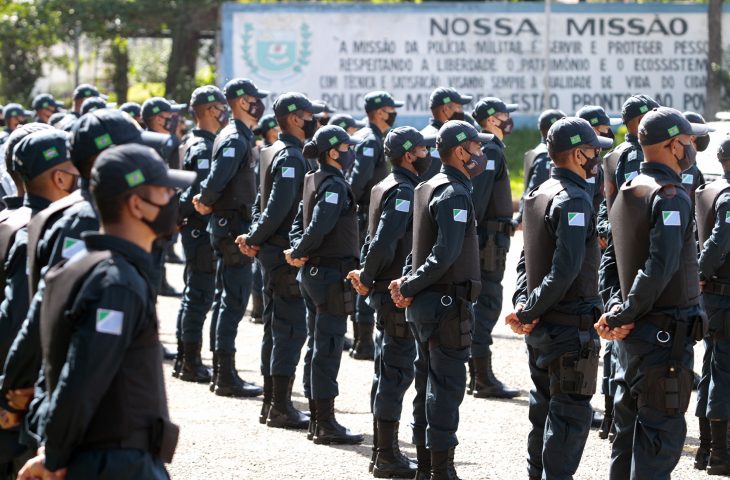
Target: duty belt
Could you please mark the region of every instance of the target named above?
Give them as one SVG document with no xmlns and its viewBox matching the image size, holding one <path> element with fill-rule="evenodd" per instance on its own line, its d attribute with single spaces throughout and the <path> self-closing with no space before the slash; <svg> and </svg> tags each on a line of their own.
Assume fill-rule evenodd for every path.
<svg viewBox="0 0 730 480">
<path fill-rule="evenodd" d="M 426 288 L 425 290 L 442 294 L 448 296 L 465 299 L 468 298 L 469 293 L 471 289 L 471 282 L 465 282 L 467 283 L 455 284 L 434 284 Z"/>
<path fill-rule="evenodd" d="M 267 239 L 265 243 L 268 243 L 272 245 L 287 249 L 291 246 L 288 238 L 282 235 L 273 235 Z"/>
<path fill-rule="evenodd" d="M 152 446 L 152 439 L 153 433 L 152 429 L 139 429 L 129 434 L 127 438 L 120 440 L 115 440 L 86 443 L 79 448 L 83 451 L 102 449 L 136 449 L 154 453 Z"/>
<path fill-rule="evenodd" d="M 506 221 L 488 220 L 482 224 L 488 233 L 494 233 L 498 232 L 510 236 L 514 236 L 515 228 L 512 222 Z"/>
<path fill-rule="evenodd" d="M 719 281 L 708 281 L 702 289 L 703 293 L 707 293 L 719 295 L 724 296 L 730 296 L 730 283 L 721 282 Z"/>
<path fill-rule="evenodd" d="M 343 272 L 349 272 L 350 269 L 356 267 L 358 263 L 354 257 L 343 258 L 335 257 L 320 257 L 312 257 L 307 260 L 308 265 L 316 267 L 326 267 L 336 269 L 338 269 Z"/>
<path fill-rule="evenodd" d="M 594 312 L 583 314 L 570 314 L 554 311 L 550 311 L 544 314 L 540 318 L 541 320 L 554 325 L 570 327 L 576 327 L 581 331 L 593 329 L 595 324 L 598 319 L 598 310 L 594 310 Z"/>
<path fill-rule="evenodd" d="M 374 281 L 372 286 L 371 291 L 377 293 L 385 293 L 389 292 L 389 286 L 391 282 L 391 280 L 378 280 Z"/>
</svg>

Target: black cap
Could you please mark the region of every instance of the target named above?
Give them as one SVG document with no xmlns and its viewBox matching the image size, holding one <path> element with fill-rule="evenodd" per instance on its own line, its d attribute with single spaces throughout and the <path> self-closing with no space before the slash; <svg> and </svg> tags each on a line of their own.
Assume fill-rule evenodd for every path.
<svg viewBox="0 0 730 480">
<path fill-rule="evenodd" d="M 102 95 L 97 88 L 89 84 L 79 84 L 75 89 L 73 93 L 73 99 L 75 100 L 83 98 L 94 97 L 100 97 L 106 100 L 107 96 L 106 95 Z"/>
<path fill-rule="evenodd" d="M 556 121 L 550 128 L 546 137 L 546 141 L 550 156 L 585 145 L 599 149 L 605 149 L 610 148 L 613 144 L 613 140 L 602 136 L 598 136 L 588 121 L 582 118 L 574 117 L 566 117 Z"/>
<path fill-rule="evenodd" d="M 13 163 L 13 159 L 14 149 L 21 140 L 32 133 L 42 130 L 49 130 L 53 128 L 50 125 L 37 122 L 32 122 L 20 126 L 10 133 L 3 145 L 4 149 L 4 161 L 7 169 L 14 170 Z"/>
<path fill-rule="evenodd" d="M 303 94 L 296 92 L 288 92 L 277 97 L 273 104 L 274 113 L 279 117 L 301 110 L 314 114 L 318 114 L 324 111 L 324 104 L 313 103 Z"/>
<path fill-rule="evenodd" d="M 316 145 L 318 153 L 322 153 L 341 144 L 345 143 L 349 145 L 357 145 L 359 142 L 348 134 L 345 130 L 337 126 L 331 125 L 325 125 L 316 132 L 313 138 L 309 143 L 313 143 Z"/>
<path fill-rule="evenodd" d="M 37 111 L 42 109 L 49 108 L 55 108 L 53 109 L 63 108 L 63 105 L 57 102 L 53 96 L 49 93 L 42 93 L 35 96 L 31 104 L 31 108 Z"/>
<path fill-rule="evenodd" d="M 68 133 L 55 129 L 43 129 L 28 135 L 19 142 L 14 150 L 13 167 L 24 179 L 31 180 L 46 171 L 69 160 L 68 143 Z"/>
<path fill-rule="evenodd" d="M 653 145 L 673 138 L 681 134 L 697 136 L 703 136 L 709 133 L 709 129 L 705 124 L 695 123 L 690 123 L 678 110 L 668 107 L 658 107 L 648 112 L 641 120 L 639 127 L 639 141 L 641 145 Z"/>
<path fill-rule="evenodd" d="M 346 130 L 350 128 L 363 128 L 367 126 L 367 122 L 360 120 L 354 119 L 351 115 L 345 114 L 340 114 L 330 117 L 328 124 L 331 125 L 335 125 L 340 127 Z"/>
<path fill-rule="evenodd" d="M 152 97 L 144 102 L 141 110 L 143 119 L 147 119 L 164 112 L 171 112 L 175 113 L 183 110 L 188 106 L 185 104 L 178 104 L 161 97 Z"/>
<path fill-rule="evenodd" d="M 15 103 L 9 103 L 3 107 L 3 116 L 6 120 L 13 117 L 20 116 L 29 116 L 34 113 L 26 110 L 22 105 Z"/>
<path fill-rule="evenodd" d="M 270 130 L 277 127 L 278 125 L 275 115 L 269 114 L 263 116 L 259 121 L 257 125 L 253 130 L 254 135 L 264 135 Z"/>
<path fill-rule="evenodd" d="M 196 173 L 182 170 L 170 170 L 156 151 L 152 148 L 136 144 L 128 144 L 110 148 L 101 153 L 95 163 L 91 177 L 91 190 L 95 200 L 114 198 L 142 185 L 159 186 L 182 189 L 186 188 L 192 184 L 196 177 Z"/>
<path fill-rule="evenodd" d="M 615 126 L 623 124 L 622 119 L 618 118 L 610 118 L 601 106 L 587 105 L 582 107 L 577 111 L 575 116 L 583 119 L 589 122 L 592 127 L 605 126 Z"/>
<path fill-rule="evenodd" d="M 719 146 L 717 155 L 720 162 L 725 162 L 730 160 L 730 134 L 728 134 L 722 141 Z"/>
<path fill-rule="evenodd" d="M 316 104 L 320 104 L 324 107 L 321 113 L 328 114 L 332 114 L 337 112 L 337 109 L 334 108 L 330 106 L 325 102 L 321 100 L 315 100 L 312 102 Z"/>
<path fill-rule="evenodd" d="M 81 115 L 101 109 L 109 108 L 109 106 L 102 98 L 98 97 L 89 97 L 83 101 L 80 110 Z"/>
<path fill-rule="evenodd" d="M 621 113 L 623 121 L 626 124 L 635 118 L 646 114 L 651 110 L 661 106 L 655 100 L 647 95 L 641 94 L 637 94 L 629 97 L 623 104 Z"/>
<path fill-rule="evenodd" d="M 501 99 L 494 97 L 485 97 L 478 101 L 471 116 L 478 122 L 479 122 L 497 113 L 510 113 L 515 111 L 519 108 L 517 104 L 506 104 Z"/>
<path fill-rule="evenodd" d="M 392 107 L 399 108 L 404 106 L 404 102 L 394 100 L 390 93 L 383 91 L 374 91 L 366 94 L 364 98 L 365 104 L 365 111 L 368 112 L 385 107 Z"/>
<path fill-rule="evenodd" d="M 548 109 L 541 113 L 538 119 L 538 128 L 542 131 L 546 131 L 558 120 L 567 116 L 563 111 L 556 109 Z"/>
<path fill-rule="evenodd" d="M 429 101 L 429 108 L 432 109 L 436 107 L 454 102 L 463 105 L 469 104 L 473 99 L 473 97 L 465 95 L 461 95 L 457 90 L 449 87 L 439 87 L 431 93 Z"/>
<path fill-rule="evenodd" d="M 246 95 L 253 96 L 259 98 L 265 98 L 271 93 L 267 91 L 258 89 L 254 83 L 250 80 L 241 78 L 235 78 L 226 83 L 223 89 L 226 98 L 230 100 Z"/>
<path fill-rule="evenodd" d="M 218 87 L 211 85 L 208 85 L 199 87 L 194 90 L 191 96 L 190 105 L 192 107 L 214 103 L 226 103 L 226 99 L 222 92 Z"/>
<path fill-rule="evenodd" d="M 55 112 L 49 117 L 48 122 L 49 125 L 55 127 L 66 115 L 70 115 L 65 112 Z"/>
<path fill-rule="evenodd" d="M 419 146 L 434 147 L 436 143 L 436 135 L 425 137 L 413 127 L 407 126 L 405 127 L 398 127 L 390 130 L 385 139 L 384 144 L 384 150 L 386 157 L 392 160 L 398 159 L 413 148 Z"/>
<path fill-rule="evenodd" d="M 119 110 L 126 113 L 135 118 L 141 117 L 141 105 L 135 102 L 126 102 L 119 107 Z"/>
<path fill-rule="evenodd" d="M 439 151 L 444 151 L 455 147 L 467 141 L 477 141 L 481 143 L 485 143 L 493 140 L 495 135 L 478 132 L 472 125 L 465 121 L 456 120 L 452 120 L 447 122 L 439 129 L 436 141 L 436 146 Z"/>
</svg>

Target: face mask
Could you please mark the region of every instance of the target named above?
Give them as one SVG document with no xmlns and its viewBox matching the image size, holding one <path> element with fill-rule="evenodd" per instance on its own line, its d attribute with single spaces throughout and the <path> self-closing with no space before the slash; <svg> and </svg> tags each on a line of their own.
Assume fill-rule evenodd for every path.
<svg viewBox="0 0 730 480">
<path fill-rule="evenodd" d="M 173 115 L 172 117 L 166 118 L 163 127 L 166 131 L 172 134 L 173 132 L 174 134 L 177 129 L 178 123 L 178 117 L 177 115 Z"/>
<path fill-rule="evenodd" d="M 687 144 L 683 144 L 684 154 L 683 158 L 677 158 L 675 155 L 675 159 L 677 159 L 680 169 L 684 171 L 695 165 L 696 161 L 696 156 L 697 152 L 692 143 L 691 142 Z"/>
<path fill-rule="evenodd" d="M 470 153 L 470 158 L 464 165 L 468 173 L 471 178 L 475 178 L 481 174 L 486 170 L 487 160 L 486 155 L 480 151 L 480 154 L 475 155 L 467 151 L 467 153 Z"/>
<path fill-rule="evenodd" d="M 498 126 L 502 132 L 505 136 L 510 134 L 512 132 L 514 124 L 512 119 L 511 117 L 506 120 L 502 121 L 501 122 Z"/>
<path fill-rule="evenodd" d="M 317 121 L 320 127 L 322 127 L 328 124 L 329 120 L 329 118 L 324 117 L 320 117 Z"/>
<path fill-rule="evenodd" d="M 351 149 L 349 149 L 345 152 L 339 151 L 339 156 L 336 160 L 340 165 L 343 172 L 350 170 L 354 164 L 355 160 L 355 152 Z"/>
<path fill-rule="evenodd" d="M 695 142 L 697 151 L 700 152 L 705 151 L 709 145 L 710 139 L 709 135 L 704 135 L 706 136 L 701 136 L 696 138 Z"/>
<path fill-rule="evenodd" d="M 303 119 L 304 123 L 303 127 L 304 134 L 306 139 L 311 139 L 314 135 L 317 129 L 318 125 L 317 121 L 315 119 L 305 120 Z"/>
<path fill-rule="evenodd" d="M 417 172 L 419 176 L 423 176 L 427 172 L 431 166 L 433 160 L 429 153 L 426 157 L 420 158 L 422 157 L 417 157 L 412 164 L 414 168 Z"/>
<path fill-rule="evenodd" d="M 450 120 L 464 121 L 465 117 L 465 113 L 462 111 L 456 111 L 449 117 L 449 121 Z"/>
<path fill-rule="evenodd" d="M 387 125 L 391 127 L 394 125 L 397 116 L 397 112 L 390 112 L 388 113 L 388 117 L 386 120 Z"/>
<path fill-rule="evenodd" d="M 600 133 L 599 135 L 606 138 L 611 139 L 609 140 L 614 141 L 615 137 L 613 132 L 610 128 L 608 131 L 604 133 Z"/>
<path fill-rule="evenodd" d="M 175 233 L 177 223 L 179 204 L 179 200 L 177 195 L 174 195 L 167 204 L 161 205 L 154 203 L 147 199 L 140 197 L 144 202 L 159 208 L 158 213 L 154 220 L 150 221 L 144 218 L 141 219 L 144 223 L 148 225 L 158 237 L 162 237 L 169 236 Z"/>
<path fill-rule="evenodd" d="M 265 105 L 263 104 L 262 100 L 257 98 L 255 102 L 249 103 L 248 112 L 254 119 L 258 122 L 263 115 L 265 109 Z"/>
<path fill-rule="evenodd" d="M 229 122 L 229 113 L 228 109 L 224 109 L 218 113 L 217 120 L 221 126 L 222 127 L 226 126 Z"/>
<path fill-rule="evenodd" d="M 592 157 L 587 157 L 581 150 L 581 154 L 586 158 L 586 163 L 581 166 L 585 172 L 587 178 L 591 178 L 595 177 L 598 173 L 597 167 L 599 162 L 599 154 Z"/>
</svg>

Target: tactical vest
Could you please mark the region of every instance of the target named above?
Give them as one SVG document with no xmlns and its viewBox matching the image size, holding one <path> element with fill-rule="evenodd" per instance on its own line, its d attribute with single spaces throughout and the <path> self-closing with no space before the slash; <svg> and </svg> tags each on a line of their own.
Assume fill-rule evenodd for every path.
<svg viewBox="0 0 730 480">
<path fill-rule="evenodd" d="M 43 267 L 37 255 L 38 251 L 38 245 L 42 236 L 47 230 L 63 213 L 66 210 L 74 205 L 85 201 L 80 189 L 67 196 L 53 203 L 46 208 L 35 215 L 28 224 L 28 244 L 27 248 L 28 256 L 29 293 L 31 298 L 35 295 L 41 278 L 41 271 Z"/>
<path fill-rule="evenodd" d="M 530 173 L 533 167 L 535 160 L 539 156 L 548 153 L 547 147 L 545 143 L 541 143 L 534 148 L 528 151 L 524 154 L 523 163 L 523 178 L 525 189 L 526 189 L 529 183 Z"/>
<path fill-rule="evenodd" d="M 622 298 L 626 300 L 638 271 L 643 268 L 649 256 L 649 238 L 653 200 L 662 188 L 675 188 L 677 195 L 685 191 L 681 185 L 666 181 L 661 183 L 651 176 L 641 174 L 623 185 L 615 201 L 609 216 L 615 248 Z M 654 308 L 682 308 L 697 304 L 700 293 L 698 282 L 698 270 L 696 242 L 692 228 L 687 228 L 684 234 L 684 239 L 679 268 L 655 302 Z"/>
<path fill-rule="evenodd" d="M 249 145 L 249 150 L 246 156 L 242 161 L 237 172 L 225 187 L 221 195 L 213 206 L 213 213 L 219 217 L 233 218 L 237 212 L 241 214 L 244 221 L 250 221 L 252 213 L 252 208 L 256 195 L 256 185 L 255 166 Z M 222 130 L 214 142 L 213 151 L 213 157 L 218 161 L 234 161 L 237 159 L 219 156 L 220 143 L 229 137 L 237 134 L 242 136 L 238 131 L 235 123 L 231 123 Z"/>
<path fill-rule="evenodd" d="M 7 277 L 6 278 L 5 264 L 8 258 L 9 251 L 13 243 L 18 231 L 27 226 L 31 218 L 32 212 L 30 208 L 24 206 L 14 210 L 8 216 L 0 225 L 0 261 L 0 302 L 5 299 L 5 289 Z"/>
<path fill-rule="evenodd" d="M 604 185 L 605 197 L 608 211 L 610 212 L 616 197 L 618 193 L 618 189 L 616 181 L 616 175 L 618 162 L 625 150 L 631 147 L 630 142 L 624 142 L 605 155 L 603 160 L 604 174 Z"/>
<path fill-rule="evenodd" d="M 697 231 L 701 248 L 710 236 L 714 227 L 716 219 L 716 202 L 719 196 L 730 189 L 730 183 L 726 178 L 721 178 L 713 182 L 702 185 L 696 190 L 695 195 L 696 203 L 695 212 Z M 721 282 L 730 282 L 730 261 L 726 261 L 716 270 L 716 275 Z M 720 219 L 724 222 L 727 219 Z"/>
<path fill-rule="evenodd" d="M 371 193 L 371 203 L 369 208 L 368 221 L 368 234 L 371 244 L 377 231 L 382 212 L 383 200 L 388 194 L 400 185 L 410 188 L 412 188 L 410 184 L 405 181 L 400 182 L 396 179 L 395 174 L 391 174 L 374 187 Z M 393 280 L 401 277 L 406 258 L 411 251 L 413 235 L 413 223 L 409 221 L 405 234 L 398 242 L 392 263 L 374 279 L 376 282 Z"/>
<path fill-rule="evenodd" d="M 452 182 L 445 173 L 441 172 L 428 181 L 420 184 L 415 189 L 413 217 L 413 237 L 412 270 L 414 272 L 423 265 L 430 254 L 436 242 L 438 231 L 438 226 L 430 212 L 429 205 L 436 189 Z M 443 285 L 462 284 L 470 281 L 478 284 L 481 280 L 478 236 L 476 230 L 476 222 L 473 216 L 467 220 L 467 227 L 463 244 L 460 254 L 448 270 L 441 278 L 434 282 L 434 285 Z"/>
<path fill-rule="evenodd" d="M 146 314 L 146 325 L 132 340 L 107 390 L 101 399 L 84 434 L 80 448 L 120 448 L 132 436 L 146 430 L 153 431 L 160 419 L 168 420 L 168 416 L 161 367 L 161 347 L 159 342 L 157 321 L 152 311 Z M 69 346 L 79 315 L 96 315 L 96 312 L 78 312 L 73 309 L 75 300 L 89 276 L 101 262 L 114 263 L 114 259 L 110 251 L 93 251 L 71 262 L 63 262 L 49 270 L 45 277 L 46 289 L 40 315 L 40 333 L 47 389 L 50 393 L 55 389 L 67 356 Z"/>
<path fill-rule="evenodd" d="M 199 143 L 204 141 L 205 138 L 192 134 L 186 140 L 185 142 L 180 145 L 179 150 L 179 158 L 183 165 L 182 164 L 183 169 L 191 171 L 195 171 L 195 168 L 190 168 L 185 164 L 185 160 L 188 152 L 192 147 Z"/>
<path fill-rule="evenodd" d="M 383 138 L 380 138 L 380 153 L 378 157 L 371 160 L 374 162 L 373 172 L 371 177 L 364 187 L 362 195 L 358 203 L 360 206 L 365 207 L 369 206 L 370 202 L 371 192 L 374 186 L 385 178 L 389 173 L 387 162 L 386 162 L 382 146 L 383 146 Z M 357 138 L 365 138 L 368 132 L 372 132 L 372 128 L 366 127 L 359 131 L 356 135 Z"/>
<path fill-rule="evenodd" d="M 556 238 L 548 227 L 547 220 L 553 199 L 567 188 L 557 179 L 551 178 L 536 189 L 532 190 L 525 198 L 525 206 L 523 214 L 524 235 L 524 251 L 528 294 L 541 285 L 543 279 L 551 270 L 553 257 L 556 247 Z M 600 252 L 595 227 L 592 233 L 585 243 L 585 257 L 580 271 L 565 295 L 560 301 L 574 301 L 583 298 L 598 297 L 598 269 L 600 261 Z"/>
<path fill-rule="evenodd" d="M 513 208 L 509 175 L 507 174 L 501 179 L 495 179 L 490 200 L 485 214 L 485 219 L 491 219 L 502 218 L 511 219 L 513 212 Z M 491 142 L 487 144 L 487 149 L 494 151 L 504 164 L 504 168 L 507 169 L 506 160 L 504 157 L 504 150 L 495 143 Z M 494 160 L 496 164 L 500 160 Z M 480 222 L 482 219 L 478 219 Z"/>
<path fill-rule="evenodd" d="M 353 195 L 348 185 L 346 190 L 350 200 L 350 207 L 345 213 L 341 215 L 334 228 L 324 238 L 321 244 L 314 253 L 310 254 L 310 257 L 329 257 L 347 259 L 359 257 L 359 238 L 357 221 L 356 206 Z M 305 175 L 303 190 L 303 225 L 305 229 L 309 226 L 315 206 L 320 195 L 320 187 L 328 177 L 337 177 L 335 173 L 321 170 L 310 172 Z M 341 178 L 342 184 L 347 185 L 345 181 Z"/>
<path fill-rule="evenodd" d="M 439 154 L 435 147 L 428 150 L 430 150 L 429 154 L 432 160 L 426 172 L 420 176 L 421 181 L 427 181 L 434 177 L 440 171 L 442 164 Z M 427 136 L 433 136 L 438 134 L 439 129 L 433 125 L 429 124 L 421 130 L 422 135 Z"/>
</svg>

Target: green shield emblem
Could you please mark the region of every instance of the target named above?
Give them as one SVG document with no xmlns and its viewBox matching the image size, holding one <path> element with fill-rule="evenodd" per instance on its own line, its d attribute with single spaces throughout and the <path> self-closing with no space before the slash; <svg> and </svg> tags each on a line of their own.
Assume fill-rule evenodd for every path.
<svg viewBox="0 0 730 480">
<path fill-rule="evenodd" d="M 263 69 L 273 72 L 277 72 L 286 70 L 290 68 L 295 64 L 297 52 L 296 49 L 296 41 L 292 40 L 276 40 L 272 41 L 264 40 L 260 40 L 256 42 L 256 57 L 258 65 Z"/>
</svg>

